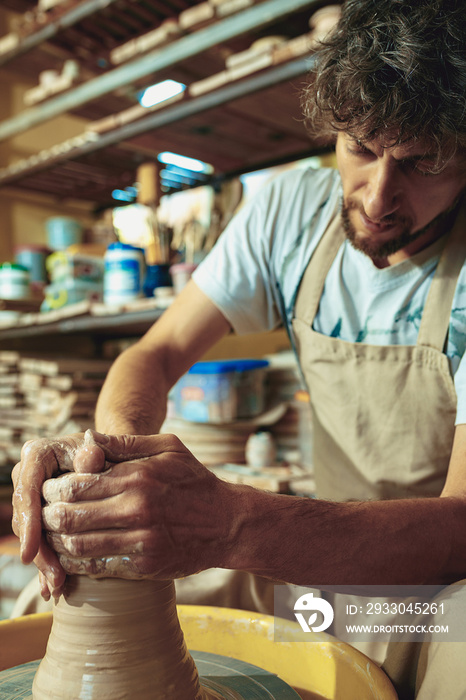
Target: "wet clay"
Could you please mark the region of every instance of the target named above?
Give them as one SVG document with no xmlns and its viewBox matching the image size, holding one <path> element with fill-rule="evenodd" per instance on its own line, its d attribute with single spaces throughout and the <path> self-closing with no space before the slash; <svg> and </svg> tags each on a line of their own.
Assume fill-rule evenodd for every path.
<svg viewBox="0 0 466 700">
<path fill-rule="evenodd" d="M 194 661 L 187 650 L 176 612 L 174 585 L 172 581 L 132 581 L 117 579 L 95 579 L 85 576 L 68 576 L 65 592 L 54 605 L 52 628 L 45 656 L 40 665 L 33 683 L 33 699 L 88 700 L 216 700 L 225 696 L 201 687 Z"/>
</svg>

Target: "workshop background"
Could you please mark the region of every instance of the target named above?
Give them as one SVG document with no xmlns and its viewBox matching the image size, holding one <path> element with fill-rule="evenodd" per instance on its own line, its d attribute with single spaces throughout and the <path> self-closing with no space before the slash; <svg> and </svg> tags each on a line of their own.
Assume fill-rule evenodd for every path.
<svg viewBox="0 0 466 700">
<path fill-rule="evenodd" d="M 156 321 L 187 282 L 193 270 L 213 246 L 233 215 L 261 186 L 286 168 L 334 166 L 333 152 L 305 132 L 299 99 L 318 42 L 337 21 L 340 5 L 308 0 L 46 0 L 1 0 L 0 17 L 0 359 L 0 617 L 8 617 L 18 593 L 35 572 L 20 563 L 17 539 L 11 533 L 11 471 L 26 440 L 75 432 L 92 427 L 95 402 L 112 360 Z M 203 463 L 226 479 L 285 493 L 298 493 L 312 497 L 312 426 L 308 402 L 285 331 L 280 328 L 271 333 L 224 339 L 173 388 L 163 431 L 176 433 Z"/>
</svg>

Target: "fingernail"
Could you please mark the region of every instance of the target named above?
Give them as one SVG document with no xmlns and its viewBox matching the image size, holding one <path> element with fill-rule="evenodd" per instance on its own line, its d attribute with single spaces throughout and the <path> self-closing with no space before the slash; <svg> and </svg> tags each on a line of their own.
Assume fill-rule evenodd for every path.
<svg viewBox="0 0 466 700">
<path fill-rule="evenodd" d="M 85 434 L 85 440 L 88 435 L 95 442 L 99 444 L 104 444 L 108 443 L 110 439 L 108 435 L 100 433 L 96 431 L 88 429 Z"/>
</svg>

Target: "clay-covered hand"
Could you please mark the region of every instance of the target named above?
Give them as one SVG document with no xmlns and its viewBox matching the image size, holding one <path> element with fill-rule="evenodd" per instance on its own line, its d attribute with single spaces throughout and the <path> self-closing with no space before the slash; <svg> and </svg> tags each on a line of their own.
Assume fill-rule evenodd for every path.
<svg viewBox="0 0 466 700">
<path fill-rule="evenodd" d="M 48 547 L 43 535 L 42 524 L 42 500 L 41 496 L 42 486 L 45 481 L 64 472 L 72 470 L 79 472 L 98 472 L 105 468 L 105 458 L 102 449 L 95 444 L 93 431 L 88 431 L 84 434 L 80 433 L 56 439 L 38 439 L 27 442 L 22 449 L 21 460 L 12 471 L 12 478 L 14 487 L 13 502 L 13 530 L 21 542 L 21 558 L 24 563 L 34 562 L 40 571 L 41 591 L 44 598 L 48 599 L 51 593 L 56 596 L 60 594 L 65 580 L 65 574 L 54 552 Z"/>
<path fill-rule="evenodd" d="M 238 500 L 242 490 L 220 480 L 194 457 L 177 437 L 170 435 L 97 437 L 108 461 L 114 462 L 110 469 L 98 474 L 69 473 L 48 481 L 43 485 L 43 494 L 47 504 L 41 512 L 49 543 L 57 553 L 62 566 L 69 573 L 89 574 L 101 577 L 138 578 L 177 578 L 214 566 L 225 566 L 242 518 Z"/>
</svg>

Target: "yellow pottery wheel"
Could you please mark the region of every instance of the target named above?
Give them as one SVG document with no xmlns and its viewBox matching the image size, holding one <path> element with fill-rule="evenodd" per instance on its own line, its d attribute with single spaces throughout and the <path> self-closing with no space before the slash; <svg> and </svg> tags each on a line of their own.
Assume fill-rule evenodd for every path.
<svg viewBox="0 0 466 700">
<path fill-rule="evenodd" d="M 303 700 L 396 700 L 397 696 L 389 679 L 380 668 L 363 654 L 326 633 L 310 634 L 310 642 L 292 641 L 303 636 L 297 623 L 252 612 L 206 606 L 178 606 L 178 614 L 188 648 L 192 650 L 221 655 L 247 662 L 275 674 L 296 690 Z M 41 658 L 44 654 L 52 622 L 52 613 L 30 615 L 0 622 L 0 670 L 8 668 Z"/>
</svg>

